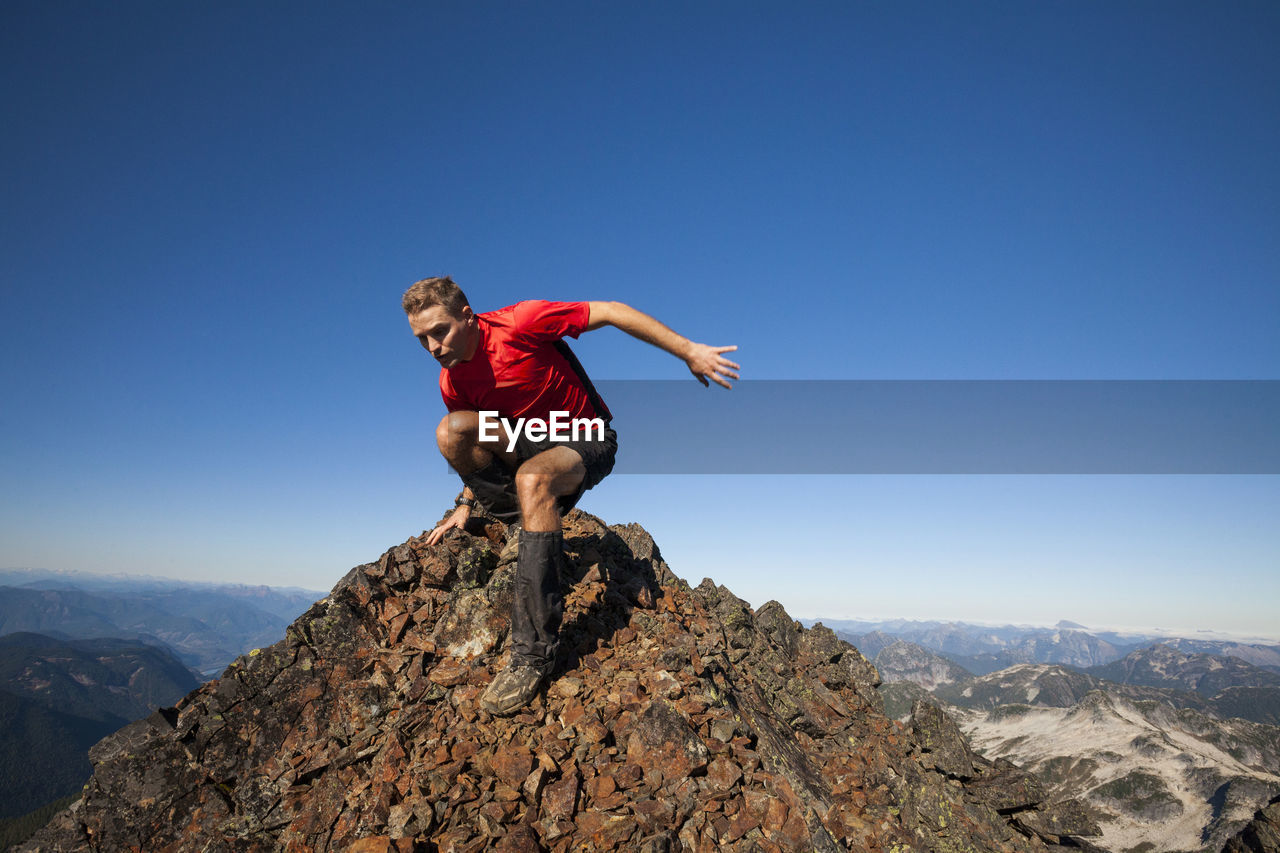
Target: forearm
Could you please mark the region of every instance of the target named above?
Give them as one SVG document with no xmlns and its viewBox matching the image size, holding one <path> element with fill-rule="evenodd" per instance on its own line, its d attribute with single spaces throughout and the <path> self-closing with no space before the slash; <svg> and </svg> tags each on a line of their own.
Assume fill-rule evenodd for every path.
<svg viewBox="0 0 1280 853">
<path fill-rule="evenodd" d="M 738 379 L 738 365 L 724 357 L 724 353 L 736 350 L 736 346 L 714 347 L 690 341 L 672 330 L 654 318 L 622 303 L 614 302 L 589 302 L 590 313 L 587 330 L 596 329 L 604 325 L 612 325 L 637 338 L 664 350 L 684 361 L 695 378 L 705 386 L 712 382 L 727 388 L 732 388 L 730 381 Z"/>
<path fill-rule="evenodd" d="M 692 347 L 692 342 L 674 331 L 656 319 L 623 303 L 615 302 L 591 302 L 589 329 L 594 329 L 604 325 L 611 325 L 640 340 L 644 341 L 684 360 L 688 360 Z"/>
</svg>

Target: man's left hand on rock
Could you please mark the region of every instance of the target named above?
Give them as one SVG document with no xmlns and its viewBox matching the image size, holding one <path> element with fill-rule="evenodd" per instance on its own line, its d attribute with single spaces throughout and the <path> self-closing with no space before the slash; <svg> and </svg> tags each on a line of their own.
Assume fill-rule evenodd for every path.
<svg viewBox="0 0 1280 853">
<path fill-rule="evenodd" d="M 471 507 L 465 504 L 457 506 L 451 514 L 435 528 L 431 531 L 425 543 L 429 546 L 436 544 L 444 537 L 448 530 L 456 528 L 460 529 L 464 528 L 471 515 Z"/>
</svg>

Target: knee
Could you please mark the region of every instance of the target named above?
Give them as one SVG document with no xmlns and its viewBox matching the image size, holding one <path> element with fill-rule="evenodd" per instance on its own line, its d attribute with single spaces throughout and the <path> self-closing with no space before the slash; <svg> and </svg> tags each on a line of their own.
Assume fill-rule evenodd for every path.
<svg viewBox="0 0 1280 853">
<path fill-rule="evenodd" d="M 437 446 L 446 458 L 450 458 L 460 450 L 469 447 L 473 442 L 476 434 L 478 418 L 475 412 L 461 411 L 447 414 L 440 422 L 436 431 Z"/>
<path fill-rule="evenodd" d="M 523 506 L 532 501 L 552 499 L 552 487 L 555 477 L 550 472 L 521 470 L 516 473 L 515 479 L 517 494 Z"/>
</svg>

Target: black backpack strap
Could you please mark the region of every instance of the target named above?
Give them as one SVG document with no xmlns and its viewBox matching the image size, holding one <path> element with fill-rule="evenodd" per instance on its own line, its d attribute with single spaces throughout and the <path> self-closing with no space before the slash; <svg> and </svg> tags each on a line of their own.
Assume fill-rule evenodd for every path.
<svg viewBox="0 0 1280 853">
<path fill-rule="evenodd" d="M 604 418 L 606 425 L 611 421 L 611 414 L 586 372 L 581 363 L 566 342 L 562 338 L 552 342 L 553 346 L 566 360 L 571 368 L 580 379 L 588 395 L 590 401 L 598 416 Z"/>
</svg>

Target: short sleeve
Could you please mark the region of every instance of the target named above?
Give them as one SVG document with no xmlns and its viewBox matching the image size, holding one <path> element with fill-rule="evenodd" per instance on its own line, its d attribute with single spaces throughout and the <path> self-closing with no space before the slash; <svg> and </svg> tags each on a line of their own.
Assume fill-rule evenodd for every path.
<svg viewBox="0 0 1280 853">
<path fill-rule="evenodd" d="M 531 300 L 518 303 L 515 307 L 514 320 L 519 336 L 532 345 L 558 340 L 567 336 L 576 338 L 586 329 L 589 322 L 590 311 L 588 302 L 555 302 L 539 300 Z"/>
<path fill-rule="evenodd" d="M 440 386 L 441 396 L 448 412 L 467 410 L 474 408 L 458 394 L 448 376 L 447 371 L 441 369 Z"/>
</svg>

